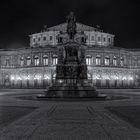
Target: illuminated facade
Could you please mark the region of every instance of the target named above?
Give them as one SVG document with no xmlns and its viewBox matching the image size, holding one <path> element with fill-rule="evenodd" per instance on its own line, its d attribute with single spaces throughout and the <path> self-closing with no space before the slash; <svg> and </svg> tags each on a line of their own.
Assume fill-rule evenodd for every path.
<svg viewBox="0 0 140 140">
<path fill-rule="evenodd" d="M 67 23 L 64 23 L 44 30 L 44 31 L 30 35 L 30 47 L 26 48 L 18 49 L 0 50 L 0 87 L 3 88 L 46 88 L 54 82 L 56 76 L 55 72 L 58 59 L 57 58 L 59 52 L 57 48 L 61 45 L 63 45 L 59 36 L 60 32 L 63 37 L 63 33 L 67 31 L 66 30 Z M 81 24 L 77 22 L 77 32 L 81 34 L 86 36 L 86 40 L 81 38 L 82 45 L 86 47 L 86 62 L 88 69 L 88 73 L 87 73 L 89 81 L 92 85 L 95 85 L 100 88 L 140 88 L 140 50 L 133 50 L 116 47 L 114 45 L 114 35 L 107 33 L 105 33 L 96 28 Z"/>
</svg>

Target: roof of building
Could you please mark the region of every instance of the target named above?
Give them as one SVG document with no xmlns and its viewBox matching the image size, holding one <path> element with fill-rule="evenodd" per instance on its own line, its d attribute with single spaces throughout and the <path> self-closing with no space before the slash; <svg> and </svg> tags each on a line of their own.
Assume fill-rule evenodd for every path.
<svg viewBox="0 0 140 140">
<path fill-rule="evenodd" d="M 77 22 L 76 24 L 77 26 L 77 30 L 80 31 L 87 31 L 85 30 L 90 31 L 94 31 L 99 29 L 86 25 L 82 24 Z M 61 24 L 48 28 L 48 30 L 58 31 L 62 30 L 60 31 L 66 31 L 67 27 L 67 23 L 66 22 Z"/>
<path fill-rule="evenodd" d="M 43 32 L 50 31 L 59 31 L 66 32 L 67 28 L 67 22 L 61 24 L 59 24 L 55 26 L 49 27 L 48 27 L 45 25 L 43 30 L 41 32 L 37 33 L 35 33 L 28 36 L 31 36 L 37 34 L 39 34 Z M 106 33 L 102 31 L 104 30 L 101 30 L 101 29 L 90 26 L 77 22 L 76 23 L 76 30 L 80 32 L 83 31 L 92 31 L 101 32 Z M 107 33 L 108 34 L 114 36 L 113 34 Z"/>
</svg>

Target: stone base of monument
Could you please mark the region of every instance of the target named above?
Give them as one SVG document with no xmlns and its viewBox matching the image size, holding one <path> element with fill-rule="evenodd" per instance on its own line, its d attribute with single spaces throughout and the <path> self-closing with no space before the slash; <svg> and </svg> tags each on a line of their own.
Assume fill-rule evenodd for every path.
<svg viewBox="0 0 140 140">
<path fill-rule="evenodd" d="M 51 86 L 47 92 L 46 90 L 44 95 L 36 96 L 39 98 L 104 98 L 105 100 L 106 96 L 106 95 L 99 94 L 97 90 L 96 92 L 96 89 L 93 87 L 89 85 L 66 85 L 60 86 L 56 84 L 57 85 L 53 85 L 52 88 Z"/>
</svg>

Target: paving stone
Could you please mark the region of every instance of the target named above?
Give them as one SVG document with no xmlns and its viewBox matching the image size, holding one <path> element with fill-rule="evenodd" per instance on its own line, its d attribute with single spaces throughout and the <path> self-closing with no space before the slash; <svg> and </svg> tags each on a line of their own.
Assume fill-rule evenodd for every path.
<svg viewBox="0 0 140 140">
<path fill-rule="evenodd" d="M 18 100 L 13 96 L 2 97 L 1 105 L 14 106 L 26 106 L 26 107 L 30 106 L 39 107 L 31 113 L 24 116 L 5 127 L 0 131 L 0 140 L 57 140 L 94 140 L 92 139 L 99 140 L 140 140 L 140 130 L 134 127 L 128 122 L 125 121 L 113 114 L 108 111 L 109 110 L 103 109 L 107 106 L 132 105 L 136 104 L 140 106 L 140 102 L 138 102 L 138 99 L 134 100 L 121 101 L 101 102 L 103 101 L 97 102 L 54 102 L 42 101 L 38 102 L 34 101 L 28 101 Z"/>
</svg>

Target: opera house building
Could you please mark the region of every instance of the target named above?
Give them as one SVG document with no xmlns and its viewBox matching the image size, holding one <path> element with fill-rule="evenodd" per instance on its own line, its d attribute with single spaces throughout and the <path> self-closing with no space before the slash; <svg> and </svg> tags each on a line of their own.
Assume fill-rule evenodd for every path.
<svg viewBox="0 0 140 140">
<path fill-rule="evenodd" d="M 64 24 L 57 25 L 53 27 L 47 28 L 40 32 L 29 35 L 30 39 L 30 43 L 29 47 L 16 49 L 0 49 L 0 88 L 46 88 L 51 85 L 52 85 L 55 80 L 56 76 L 56 66 L 58 62 L 58 53 L 59 55 L 58 47 L 64 45 L 61 40 L 62 39 L 57 37 L 61 34 L 65 33 L 67 28 L 67 23 L 62 23 Z M 97 28 L 92 27 L 76 22 L 76 28 L 77 32 L 81 34 L 86 36 L 86 39 L 81 37 L 81 42 L 76 42 L 81 45 L 86 47 L 85 54 L 86 63 L 87 67 L 87 72 L 88 82 L 92 85 L 98 88 L 140 88 L 140 51 L 136 49 L 127 49 L 119 47 L 114 47 L 114 35 L 102 31 Z"/>
</svg>

